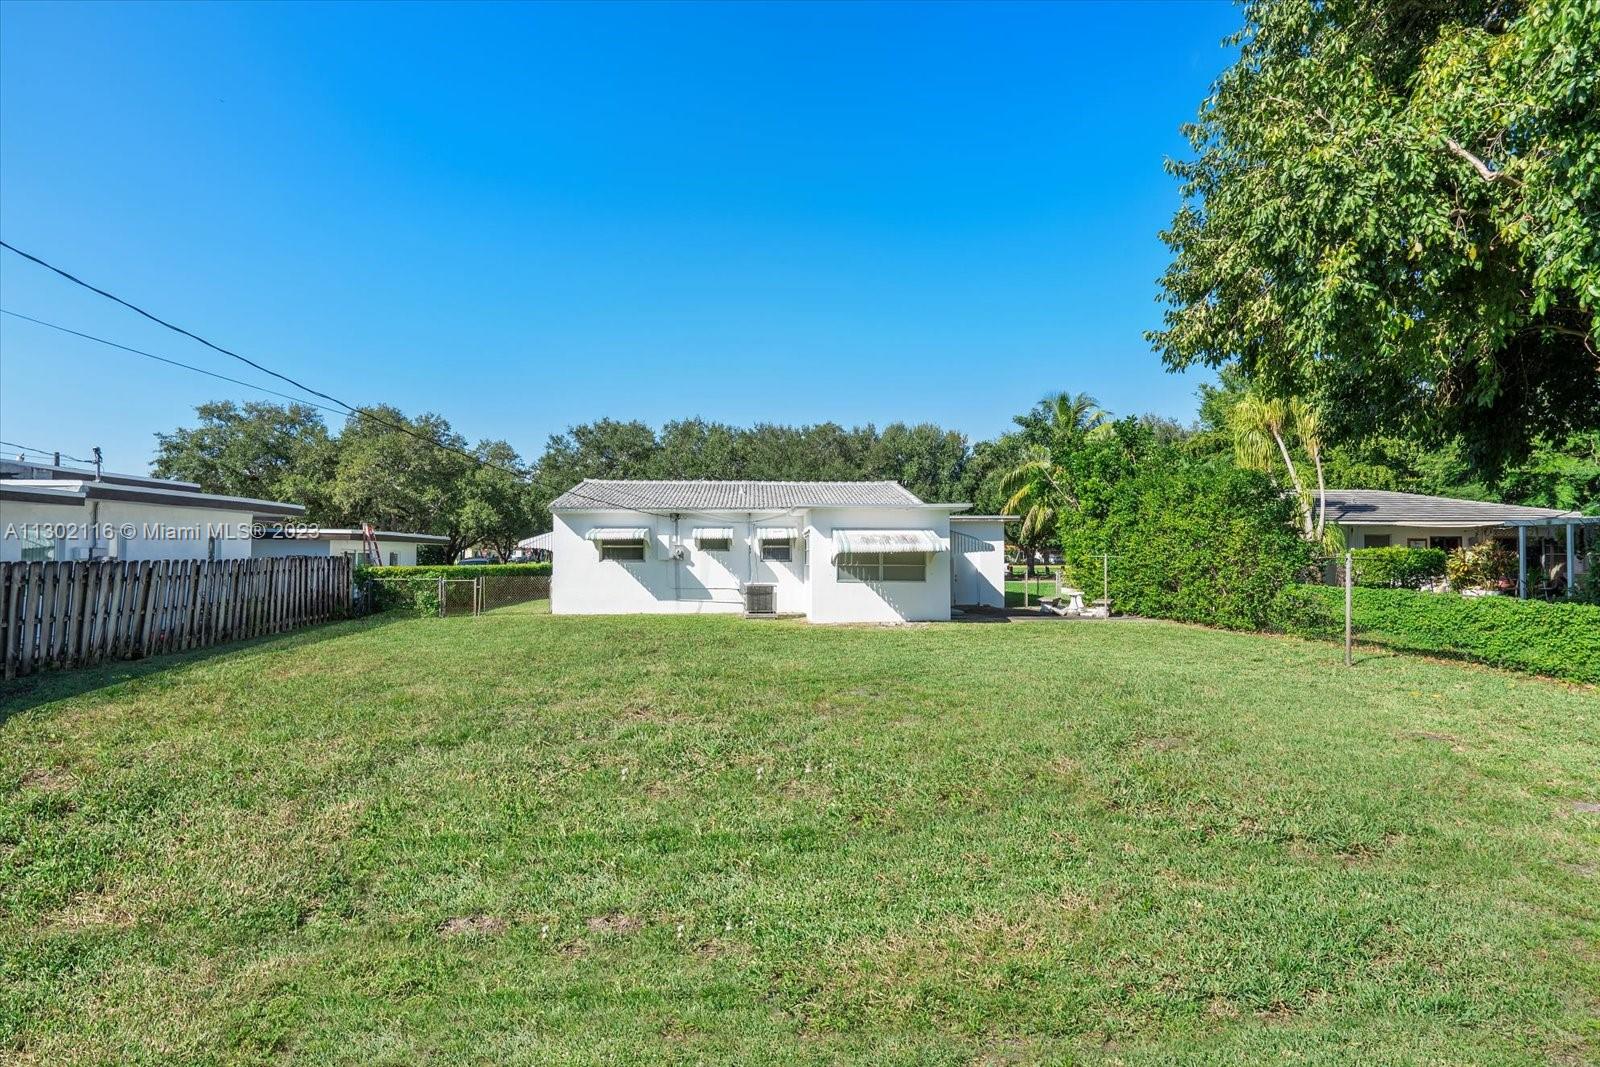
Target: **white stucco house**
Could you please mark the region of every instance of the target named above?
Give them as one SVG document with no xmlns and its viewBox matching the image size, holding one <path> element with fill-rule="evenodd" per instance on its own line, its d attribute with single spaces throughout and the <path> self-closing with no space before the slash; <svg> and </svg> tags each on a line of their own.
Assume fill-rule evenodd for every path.
<svg viewBox="0 0 1600 1067">
<path fill-rule="evenodd" d="M 303 555 L 322 556 L 347 556 L 357 561 L 365 558 L 363 531 L 359 528 L 332 528 L 319 526 L 302 530 L 267 528 L 257 535 L 252 551 L 253 557 L 260 558 Z M 379 554 L 385 566 L 416 566 L 419 547 L 425 545 L 447 546 L 450 538 L 440 535 L 380 530 L 375 533 Z"/>
<path fill-rule="evenodd" d="M 925 503 L 895 482 L 653 481 L 586 480 L 552 501 L 552 611 L 557 614 L 728 613 L 799 615 L 818 623 L 888 623 L 949 619 L 954 603 L 1004 605 L 1003 518 L 992 516 L 962 518 L 966 503 Z"/>
<path fill-rule="evenodd" d="M 290 556 L 363 555 L 361 529 L 309 527 L 297 531 L 292 525 L 306 513 L 300 504 L 206 493 L 195 482 L 95 471 L 16 459 L 0 461 L 0 562 L 107 559 L 134 560 L 224 560 Z M 379 530 L 377 538 L 385 564 L 414 565 L 419 544 L 448 544 L 448 537 Z"/>
<path fill-rule="evenodd" d="M 1519 595 L 1528 596 L 1532 586 L 1542 583 L 1570 586 L 1583 571 L 1586 554 L 1592 549 L 1600 518 L 1571 511 L 1380 490 L 1356 489 L 1330 489 L 1326 491 L 1327 521 L 1340 527 L 1350 548 L 1405 547 L 1456 550 L 1488 541 L 1519 555 Z"/>
<path fill-rule="evenodd" d="M 0 462 L 0 562 L 43 560 L 129 559 L 137 560 L 248 559 L 253 553 L 255 527 L 260 523 L 292 521 L 304 515 L 304 508 L 297 504 L 204 493 L 196 483 L 124 474 L 102 473 L 8 459 Z"/>
</svg>

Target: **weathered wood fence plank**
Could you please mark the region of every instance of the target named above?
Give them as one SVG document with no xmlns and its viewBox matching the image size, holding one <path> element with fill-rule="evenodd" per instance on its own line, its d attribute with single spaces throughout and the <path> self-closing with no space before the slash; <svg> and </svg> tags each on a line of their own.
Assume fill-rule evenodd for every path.
<svg viewBox="0 0 1600 1067">
<path fill-rule="evenodd" d="M 132 659 L 259 637 L 352 615 L 354 611 L 351 563 L 347 558 L 285 557 L 276 559 L 201 561 L 35 561 L 0 563 L 0 651 L 6 680 L 48 669 L 86 666 L 112 658 Z"/>
</svg>

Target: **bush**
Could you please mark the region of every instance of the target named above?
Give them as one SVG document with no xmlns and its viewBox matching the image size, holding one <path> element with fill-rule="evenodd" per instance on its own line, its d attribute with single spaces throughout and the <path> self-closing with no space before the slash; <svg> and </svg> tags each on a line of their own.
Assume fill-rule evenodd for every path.
<svg viewBox="0 0 1600 1067">
<path fill-rule="evenodd" d="M 1264 476 L 1225 465 L 1186 460 L 1174 453 L 1148 464 L 1110 485 L 1094 507 L 1100 514 L 1069 515 L 1063 524 L 1062 539 L 1073 583 L 1097 596 L 1101 587 L 1101 563 L 1095 554 L 1110 546 L 1110 597 L 1117 611 L 1241 629 L 1262 629 L 1269 625 L 1277 597 L 1284 588 L 1302 578 L 1310 564 L 1310 548 L 1292 529 L 1294 505 Z"/>
<path fill-rule="evenodd" d="M 1446 571 L 1452 587 L 1458 590 L 1514 587 L 1518 571 L 1517 555 L 1490 541 L 1453 551 L 1447 560 Z"/>
<path fill-rule="evenodd" d="M 1352 549 L 1351 555 L 1354 573 L 1354 585 L 1370 587 L 1418 589 L 1423 585 L 1445 577 L 1447 565 L 1447 554 L 1443 549 L 1398 547 Z"/>
<path fill-rule="evenodd" d="M 551 574 L 551 563 L 417 566 L 367 566 L 359 569 L 356 580 L 369 579 L 363 586 L 370 591 L 372 610 L 383 611 L 399 609 L 409 611 L 419 616 L 437 615 L 439 611 L 438 578 L 463 579 L 507 575 L 543 576 Z"/>
<path fill-rule="evenodd" d="M 1395 589 L 1357 588 L 1353 593 L 1354 626 L 1362 640 L 1410 651 L 1446 654 L 1579 682 L 1600 683 L 1600 606 L 1494 597 L 1465 597 L 1452 593 L 1429 593 Z M 1337 587 L 1304 585 L 1285 591 L 1274 605 L 1277 629 L 1310 637 L 1343 637 L 1343 590 Z"/>
</svg>

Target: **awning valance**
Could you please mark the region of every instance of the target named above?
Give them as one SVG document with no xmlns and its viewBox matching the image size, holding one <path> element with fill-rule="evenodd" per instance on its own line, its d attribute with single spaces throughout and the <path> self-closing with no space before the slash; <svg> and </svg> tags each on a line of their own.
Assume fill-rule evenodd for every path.
<svg viewBox="0 0 1600 1067">
<path fill-rule="evenodd" d="M 798 538 L 798 529 L 794 527 L 761 527 L 756 530 L 756 539 L 762 541 L 772 540 L 781 541 L 786 540 L 791 541 Z"/>
<path fill-rule="evenodd" d="M 835 558 L 843 553 L 940 553 L 948 551 L 946 540 L 933 530 L 834 530 L 833 535 L 833 554 Z"/>
<path fill-rule="evenodd" d="M 595 528 L 588 531 L 585 535 L 586 539 L 593 542 L 612 541 L 631 541 L 648 540 L 652 532 L 647 528 Z"/>
<path fill-rule="evenodd" d="M 733 529 L 729 527 L 698 527 L 693 529 L 693 539 L 697 541 L 716 540 L 733 540 Z"/>
</svg>

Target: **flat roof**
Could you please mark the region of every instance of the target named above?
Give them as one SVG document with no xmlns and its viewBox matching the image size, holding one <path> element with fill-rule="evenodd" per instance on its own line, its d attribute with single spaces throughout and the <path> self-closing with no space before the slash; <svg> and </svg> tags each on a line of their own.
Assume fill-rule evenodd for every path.
<svg viewBox="0 0 1600 1067">
<path fill-rule="evenodd" d="M 139 486 L 103 481 L 75 481 L 51 479 L 0 479 L 0 492 L 10 498 L 32 502 L 79 506 L 91 499 L 101 499 L 247 512 L 255 516 L 279 518 L 304 515 L 305 508 L 301 505 L 284 502 L 226 496 L 187 490 Z"/>
<path fill-rule="evenodd" d="M 267 531 L 257 537 L 264 540 L 363 539 L 364 531 L 360 528 L 334 528 L 317 526 L 314 530 Z M 377 530 L 373 533 L 378 541 L 407 541 L 426 544 L 449 544 L 448 536 L 409 532 Z"/>
</svg>

